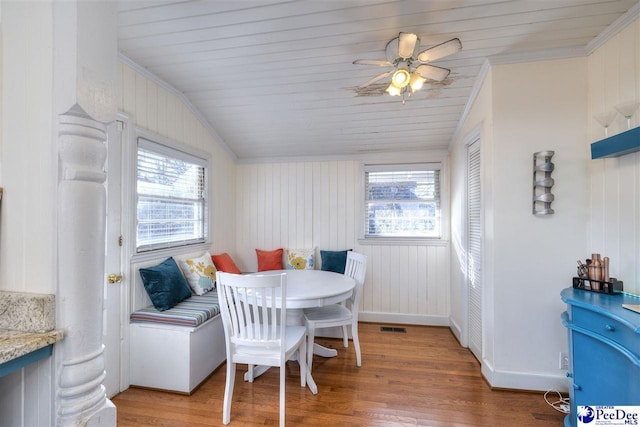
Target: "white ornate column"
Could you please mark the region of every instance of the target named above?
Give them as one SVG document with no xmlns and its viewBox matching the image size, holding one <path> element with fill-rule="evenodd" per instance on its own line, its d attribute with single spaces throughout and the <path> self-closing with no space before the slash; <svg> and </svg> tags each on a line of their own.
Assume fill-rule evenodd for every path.
<svg viewBox="0 0 640 427">
<path fill-rule="evenodd" d="M 102 337 L 104 269 L 104 247 L 106 204 L 104 163 L 107 155 L 105 125 L 87 116 L 78 106 L 60 117 L 58 128 L 60 175 L 58 194 L 58 259 L 59 273 L 58 324 L 64 326 L 65 338 L 57 350 L 58 357 L 57 411 L 58 425 L 64 426 L 79 425 L 116 425 L 116 409 L 106 396 L 105 388 L 102 384 L 105 376 Z"/>
<path fill-rule="evenodd" d="M 55 134 L 58 158 L 57 225 L 57 327 L 64 329 L 65 338 L 56 349 L 56 366 L 55 413 L 57 426 L 116 426 L 116 408 L 107 397 L 103 382 L 105 375 L 103 336 L 103 314 L 106 206 L 105 172 L 104 165 L 107 156 L 106 137 L 106 124 L 115 119 L 116 109 L 115 99 L 117 62 L 117 43 L 115 11 L 115 2 L 101 1 L 66 0 L 52 2 L 54 43 L 54 113 L 58 120 Z"/>
</svg>

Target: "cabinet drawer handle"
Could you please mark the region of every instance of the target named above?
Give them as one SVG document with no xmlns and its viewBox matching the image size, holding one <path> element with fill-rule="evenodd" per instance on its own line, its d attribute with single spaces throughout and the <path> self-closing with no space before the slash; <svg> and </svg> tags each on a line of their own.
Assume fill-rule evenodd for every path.
<svg viewBox="0 0 640 427">
<path fill-rule="evenodd" d="M 607 324 L 605 325 L 605 329 L 612 332 L 615 331 L 615 327 L 613 325 Z"/>
<path fill-rule="evenodd" d="M 574 383 L 573 386 L 574 389 L 579 391 L 580 389 L 581 391 L 581 386 L 578 386 L 580 385 Z"/>
<path fill-rule="evenodd" d="M 571 372 L 567 372 L 566 375 L 567 378 L 572 378 L 573 376 Z"/>
</svg>

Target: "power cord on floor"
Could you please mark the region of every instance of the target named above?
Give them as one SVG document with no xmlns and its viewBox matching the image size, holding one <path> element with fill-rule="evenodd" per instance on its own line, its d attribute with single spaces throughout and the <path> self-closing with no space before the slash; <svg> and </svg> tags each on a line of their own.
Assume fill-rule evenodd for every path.
<svg viewBox="0 0 640 427">
<path fill-rule="evenodd" d="M 544 394 L 544 398 L 547 403 L 556 410 L 563 413 L 568 414 L 570 411 L 570 401 L 568 397 L 563 397 L 561 393 L 557 391 L 553 390 L 549 390 Z M 551 393 L 556 393 L 558 400 L 551 402 L 547 396 Z"/>
</svg>

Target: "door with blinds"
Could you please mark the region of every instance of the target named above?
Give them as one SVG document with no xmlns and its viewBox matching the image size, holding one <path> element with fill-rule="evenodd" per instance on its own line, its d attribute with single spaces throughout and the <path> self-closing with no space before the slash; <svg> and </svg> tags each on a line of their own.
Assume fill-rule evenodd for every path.
<svg viewBox="0 0 640 427">
<path fill-rule="evenodd" d="M 482 361 L 482 301 L 483 297 L 482 268 L 482 249 L 483 233 L 482 226 L 481 159 L 480 140 L 477 139 L 467 146 L 467 159 L 466 208 L 466 252 L 467 260 L 466 278 L 468 294 L 468 338 L 469 348 L 478 360 Z"/>
</svg>

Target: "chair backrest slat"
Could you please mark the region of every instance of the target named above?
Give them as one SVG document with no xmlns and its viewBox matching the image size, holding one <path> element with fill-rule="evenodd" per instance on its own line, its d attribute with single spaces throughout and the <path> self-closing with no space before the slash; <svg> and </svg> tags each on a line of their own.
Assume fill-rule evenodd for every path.
<svg viewBox="0 0 640 427">
<path fill-rule="evenodd" d="M 285 325 L 286 313 L 286 274 L 239 275 L 217 272 L 217 285 L 223 324 L 226 334 L 229 338 L 227 345 L 263 346 L 267 345 L 280 346 L 284 352 L 284 346 L 279 345 L 285 340 L 285 328 L 279 328 L 279 324 Z"/>
<path fill-rule="evenodd" d="M 367 256 L 353 251 L 347 251 L 347 259 L 344 274 L 352 278 L 356 281 L 356 285 L 354 291 L 349 299 L 350 302 L 355 311 L 357 311 L 359 303 L 361 292 L 364 284 L 366 273 Z"/>
</svg>

